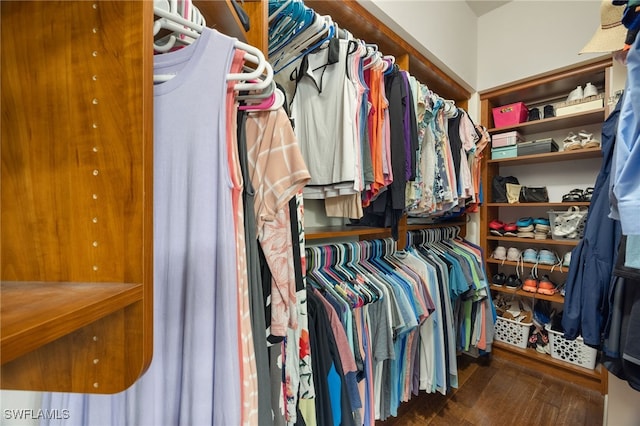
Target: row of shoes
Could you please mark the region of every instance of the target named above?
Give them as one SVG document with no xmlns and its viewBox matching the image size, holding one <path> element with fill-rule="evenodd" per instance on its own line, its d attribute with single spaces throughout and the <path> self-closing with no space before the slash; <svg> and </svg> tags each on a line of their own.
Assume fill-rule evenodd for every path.
<svg viewBox="0 0 640 426">
<path fill-rule="evenodd" d="M 591 201 L 594 189 L 593 187 L 588 187 L 583 190 L 578 188 L 572 190 L 562 196 L 562 202 L 589 202 Z"/>
<path fill-rule="evenodd" d="M 555 252 L 547 249 L 541 249 L 538 251 L 532 248 L 528 248 L 521 252 L 517 247 L 511 247 L 507 249 L 503 246 L 497 246 L 492 253 L 491 257 L 497 260 L 520 262 L 534 264 L 534 266 L 539 264 L 553 266 L 563 266 L 568 267 L 570 264 L 571 252 L 566 252 L 561 261 L 559 257 Z"/>
<path fill-rule="evenodd" d="M 538 293 L 546 295 L 553 295 L 557 293 L 558 289 L 555 283 L 552 282 L 548 275 L 545 275 L 540 279 L 533 275 L 531 275 L 523 282 L 522 290 L 533 293 Z"/>
<path fill-rule="evenodd" d="M 571 102 L 577 101 L 594 96 L 598 95 L 598 88 L 589 82 L 587 82 L 584 88 L 581 86 L 577 86 L 576 89 L 572 90 L 569 94 L 566 101 Z"/>
<path fill-rule="evenodd" d="M 548 275 L 543 275 L 543 277 L 539 279 L 534 275 L 532 274 L 527 277 L 523 283 L 517 274 L 511 274 L 507 276 L 502 271 L 492 276 L 493 286 L 505 287 L 514 290 L 514 291 L 520 288 L 525 291 L 533 293 L 548 295 L 552 295 L 559 293 L 564 297 L 564 286 L 558 286 L 552 281 Z"/>
<path fill-rule="evenodd" d="M 590 133 L 585 130 L 581 130 L 576 134 L 570 131 L 563 141 L 564 151 L 570 151 L 584 149 L 599 148 L 601 144 L 599 140 L 594 138 L 592 133 Z"/>
<path fill-rule="evenodd" d="M 516 222 L 504 223 L 498 220 L 492 220 L 489 224 L 489 229 L 491 234 L 497 236 L 528 238 L 540 239 L 543 240 L 548 238 L 550 230 L 550 221 L 546 218 L 539 218 L 523 217 Z"/>
<path fill-rule="evenodd" d="M 553 105 L 549 104 L 543 107 L 543 117 L 544 119 L 555 117 L 555 110 Z M 528 121 L 533 121 L 540 120 L 540 112 L 539 108 L 536 107 L 529 109 L 528 116 Z"/>
</svg>

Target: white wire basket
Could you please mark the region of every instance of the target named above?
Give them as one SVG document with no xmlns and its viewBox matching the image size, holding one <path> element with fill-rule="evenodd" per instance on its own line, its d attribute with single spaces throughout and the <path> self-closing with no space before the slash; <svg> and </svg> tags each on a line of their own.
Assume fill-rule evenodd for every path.
<svg viewBox="0 0 640 426">
<path fill-rule="evenodd" d="M 563 333 L 552 330 L 548 327 L 546 327 L 549 337 L 550 350 L 552 358 L 560 360 L 589 369 L 594 369 L 596 364 L 597 350 L 584 344 L 582 337 L 578 337 L 574 340 L 568 340 L 563 337 Z"/>
<path fill-rule="evenodd" d="M 495 326 L 495 339 L 502 342 L 521 348 L 526 348 L 532 324 L 531 322 L 527 323 L 520 322 L 500 317 L 498 317 Z"/>
</svg>

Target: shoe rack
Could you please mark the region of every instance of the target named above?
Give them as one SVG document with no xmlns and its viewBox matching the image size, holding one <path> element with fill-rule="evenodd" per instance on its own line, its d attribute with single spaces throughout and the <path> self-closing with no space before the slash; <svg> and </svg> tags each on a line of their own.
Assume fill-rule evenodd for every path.
<svg viewBox="0 0 640 426">
<path fill-rule="evenodd" d="M 493 259 L 489 256 L 497 246 L 515 247 L 523 251 L 527 248 L 552 250 L 561 259 L 578 244 L 579 240 L 539 239 L 497 236 L 490 234 L 488 225 L 490 221 L 514 222 L 521 217 L 548 217 L 548 211 L 565 211 L 572 206 L 589 207 L 588 201 L 563 203 L 557 190 L 555 194 L 550 191 L 549 202 L 541 203 L 492 203 L 492 181 L 495 175 L 519 177 L 519 172 L 528 173 L 537 179 L 537 186 L 551 186 L 559 182 L 572 182 L 571 170 L 586 169 L 593 174 L 593 181 L 583 183 L 582 187 L 593 186 L 599 167 L 602 154 L 599 147 L 563 151 L 563 136 L 587 128 L 600 138 L 601 128 L 608 112 L 607 95 L 610 91 L 609 70 L 612 65 L 611 59 L 601 59 L 538 76 L 480 93 L 481 107 L 481 122 L 493 135 L 516 130 L 528 141 L 553 136 L 561 151 L 492 160 L 489 153 L 483 158 L 482 179 L 485 191 L 485 202 L 480 209 L 480 241 L 486 253 L 486 268 L 489 279 L 501 271 L 508 277 L 520 264 L 523 271 L 521 278 L 523 282 L 533 272 L 535 264 Z M 562 103 L 573 90 L 589 83 L 605 95 L 604 107 L 561 116 L 549 117 L 495 129 L 492 114 L 492 108 L 517 102 L 523 102 L 529 106 L 538 106 L 541 111 L 544 105 Z M 537 371 L 543 371 L 565 380 L 606 393 L 606 370 L 600 365 L 591 370 L 559 360 L 530 348 L 523 349 L 504 343 L 495 341 L 493 355 L 512 360 Z M 507 287 L 492 285 L 492 292 L 536 300 L 547 300 L 558 312 L 563 309 L 564 297 L 560 294 L 546 295 Z M 554 283 L 561 286 L 566 278 L 568 268 L 538 264 L 537 276 L 549 275 Z M 531 183 L 521 180 L 519 184 L 526 185 Z M 546 180 L 547 175 L 559 176 Z"/>
</svg>

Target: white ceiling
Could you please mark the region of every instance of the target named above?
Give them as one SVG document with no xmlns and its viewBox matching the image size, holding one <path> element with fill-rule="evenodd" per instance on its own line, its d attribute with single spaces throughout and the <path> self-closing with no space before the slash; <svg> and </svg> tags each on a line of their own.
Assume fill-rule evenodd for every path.
<svg viewBox="0 0 640 426">
<path fill-rule="evenodd" d="M 473 11 L 475 15 L 479 17 L 509 2 L 511 0 L 503 1 L 496 1 L 474 0 L 466 0 L 466 2 Z"/>
</svg>

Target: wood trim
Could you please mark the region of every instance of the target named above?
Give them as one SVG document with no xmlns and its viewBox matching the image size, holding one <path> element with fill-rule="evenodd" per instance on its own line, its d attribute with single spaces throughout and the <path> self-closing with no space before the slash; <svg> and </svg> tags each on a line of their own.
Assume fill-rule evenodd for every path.
<svg viewBox="0 0 640 426">
<path fill-rule="evenodd" d="M 515 92 L 524 91 L 556 81 L 569 78 L 602 71 L 606 68 L 612 66 L 612 57 L 585 64 L 581 66 L 572 65 L 566 68 L 545 73 L 529 77 L 519 81 L 509 83 L 505 85 L 479 92 L 480 100 L 496 98 Z"/>
<path fill-rule="evenodd" d="M 598 158 L 602 156 L 602 152 L 600 148 L 590 148 L 588 149 L 581 149 L 573 151 L 563 151 L 538 154 L 509 158 L 488 160 L 488 164 L 514 165 L 537 164 L 565 161 L 570 161 L 593 158 Z"/>
<path fill-rule="evenodd" d="M 499 237 L 490 235 L 485 238 L 488 240 L 496 241 L 504 243 L 507 242 L 520 243 L 528 245 L 530 244 L 551 245 L 572 246 L 576 246 L 579 242 L 579 240 L 556 240 L 550 239 L 540 240 L 528 238 L 508 237 Z"/>
<path fill-rule="evenodd" d="M 539 293 L 533 293 L 525 291 L 521 289 L 514 289 L 507 287 L 498 286 L 492 284 L 490 287 L 491 290 L 510 295 L 550 301 L 555 303 L 564 304 L 564 298 L 561 294 L 547 295 Z"/>
</svg>

